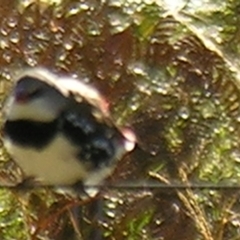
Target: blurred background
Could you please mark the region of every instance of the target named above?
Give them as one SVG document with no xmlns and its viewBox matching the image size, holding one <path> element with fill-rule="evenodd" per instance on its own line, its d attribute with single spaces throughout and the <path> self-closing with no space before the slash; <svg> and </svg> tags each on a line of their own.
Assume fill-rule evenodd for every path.
<svg viewBox="0 0 240 240">
<path fill-rule="evenodd" d="M 238 240 L 240 235 L 239 195 L 240 177 L 240 93 L 239 89 L 240 69 L 239 53 L 240 49 L 240 2 L 236 0 L 192 0 L 186 1 L 140 0 L 0 0 L 0 93 L 1 107 L 12 85 L 12 78 L 17 71 L 30 66 L 43 66 L 57 73 L 71 75 L 94 85 L 107 97 L 114 120 L 119 126 L 131 126 L 138 138 L 138 147 L 125 158 L 120 161 L 116 170 L 98 196 L 94 199 L 86 201 L 78 200 L 50 189 L 34 189 L 24 192 L 20 192 L 4 187 L 0 189 L 0 239 L 9 240 L 15 239 L 94 240 L 106 239 L 117 240 L 177 240 Z M 19 171 L 8 156 L 5 150 L 1 147 L 1 185 L 17 182 L 20 177 Z M 74 206 L 79 206 L 77 213 L 73 214 L 70 210 Z"/>
</svg>

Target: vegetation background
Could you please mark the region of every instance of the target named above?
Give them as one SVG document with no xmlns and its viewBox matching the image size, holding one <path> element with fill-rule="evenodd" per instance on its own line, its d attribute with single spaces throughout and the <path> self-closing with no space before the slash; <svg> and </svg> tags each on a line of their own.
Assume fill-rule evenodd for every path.
<svg viewBox="0 0 240 240">
<path fill-rule="evenodd" d="M 152 0 L 35 0 L 0 0 L 0 95 L 2 104 L 12 84 L 12 77 L 16 71 L 25 67 L 40 65 L 59 73 L 75 75 L 84 81 L 91 82 L 108 98 L 116 124 L 132 126 L 138 138 L 139 147 L 131 154 L 120 162 L 115 172 L 96 199 L 84 202 L 59 193 L 51 189 L 34 189 L 24 192 L 17 192 L 13 189 L 3 187 L 0 191 L 0 239 L 8 240 L 12 239 L 31 240 L 101 239 L 194 240 L 238 240 L 240 235 L 240 204 L 239 200 L 240 168 L 240 71 L 239 53 L 240 49 L 240 4 L 238 0 L 221 1 L 217 0 L 162 1 Z M 1 185 L 17 181 L 21 175 L 2 147 L 1 152 Z M 79 206 L 79 213 L 74 215 L 70 210 L 72 206 Z"/>
</svg>

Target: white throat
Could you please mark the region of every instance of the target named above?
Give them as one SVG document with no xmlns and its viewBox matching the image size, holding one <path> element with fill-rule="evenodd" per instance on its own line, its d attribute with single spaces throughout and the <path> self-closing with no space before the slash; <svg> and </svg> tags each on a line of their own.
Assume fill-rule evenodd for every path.
<svg viewBox="0 0 240 240">
<path fill-rule="evenodd" d="M 19 103 L 14 100 L 14 97 L 11 97 L 8 101 L 4 109 L 4 113 L 7 117 L 8 120 L 13 120 L 11 121 L 18 120 L 27 120 L 45 122 L 49 122 L 55 119 L 57 114 L 54 110 L 50 105 L 46 104 L 46 101 L 42 101 L 41 99 L 36 100 L 32 102 L 26 103 Z"/>
</svg>

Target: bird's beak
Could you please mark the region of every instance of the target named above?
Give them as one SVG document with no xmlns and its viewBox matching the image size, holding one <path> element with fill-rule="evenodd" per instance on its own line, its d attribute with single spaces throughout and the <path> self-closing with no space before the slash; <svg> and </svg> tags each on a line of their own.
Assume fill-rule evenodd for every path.
<svg viewBox="0 0 240 240">
<path fill-rule="evenodd" d="M 29 98 L 29 94 L 28 93 L 25 89 L 18 87 L 16 87 L 14 91 L 14 100 L 18 103 L 23 103 L 27 102 Z"/>
<path fill-rule="evenodd" d="M 124 128 L 122 129 L 121 130 L 121 131 L 124 137 L 125 137 L 125 141 L 124 146 L 126 151 L 128 152 L 132 151 L 135 147 L 137 141 L 136 136 L 132 130 L 128 128 Z"/>
</svg>

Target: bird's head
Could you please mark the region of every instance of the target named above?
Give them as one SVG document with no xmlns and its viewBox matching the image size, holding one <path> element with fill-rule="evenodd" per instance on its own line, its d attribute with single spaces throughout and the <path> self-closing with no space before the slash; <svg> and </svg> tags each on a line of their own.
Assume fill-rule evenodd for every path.
<svg viewBox="0 0 240 240">
<path fill-rule="evenodd" d="M 4 110 L 4 114 L 8 120 L 22 120 L 39 121 L 46 122 L 54 120 L 61 112 L 67 103 L 66 99 L 60 91 L 53 86 L 52 75 L 49 73 L 40 69 L 35 69 L 34 72 L 31 70 L 26 71 L 19 76 L 16 80 L 13 90 L 6 102 Z"/>
</svg>

